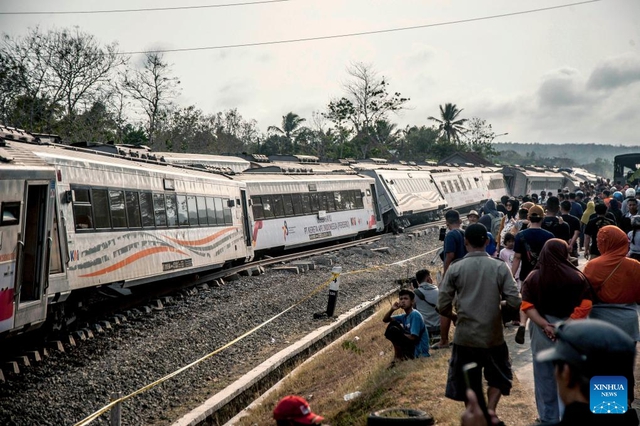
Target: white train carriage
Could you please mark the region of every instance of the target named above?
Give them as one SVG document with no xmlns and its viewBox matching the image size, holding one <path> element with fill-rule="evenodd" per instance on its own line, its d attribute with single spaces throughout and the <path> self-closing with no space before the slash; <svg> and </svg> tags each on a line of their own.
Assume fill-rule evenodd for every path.
<svg viewBox="0 0 640 426">
<path fill-rule="evenodd" d="M 384 226 L 395 230 L 399 228 L 435 220 L 441 217 L 448 204 L 434 182 L 433 168 L 423 168 L 403 164 L 383 165 L 375 163 L 358 163 L 351 166 L 361 174 L 374 178 L 376 183 L 378 205 L 384 219 Z"/>
<path fill-rule="evenodd" d="M 49 297 L 54 301 L 64 300 L 71 291 L 91 287 L 109 285 L 119 288 L 148 283 L 162 279 L 219 268 L 226 264 L 252 259 L 253 252 L 247 226 L 250 220 L 245 185 L 224 176 L 149 162 L 138 162 L 125 158 L 57 145 L 46 146 L 28 145 L 28 149 L 55 168 L 57 180 L 57 207 L 55 212 L 53 245 L 60 251 L 51 257 Z"/>
<path fill-rule="evenodd" d="M 234 180 L 245 183 L 250 196 L 253 215 L 253 222 L 251 226 L 251 237 L 254 250 L 260 252 L 271 250 L 282 250 L 334 240 L 352 238 L 362 234 L 380 231 L 382 227 L 382 221 L 375 202 L 375 189 L 374 180 L 354 174 L 350 175 L 325 174 L 325 175 L 262 173 L 258 172 L 234 176 Z"/>
<path fill-rule="evenodd" d="M 470 167 L 466 168 L 460 167 L 450 167 L 446 171 L 432 172 L 433 178 L 442 193 L 450 208 L 458 210 L 460 213 L 480 208 L 488 197 L 487 188 L 482 176 L 481 169 Z"/>
<path fill-rule="evenodd" d="M 0 127 L 0 335 L 16 330 L 34 328 L 46 320 L 47 299 L 46 295 L 48 270 L 46 266 L 55 249 L 52 245 L 51 232 L 52 215 L 55 196 L 55 169 L 27 150 L 23 150 L 23 143 L 10 141 L 17 137 L 33 139 L 29 136 Z"/>
<path fill-rule="evenodd" d="M 541 191 L 550 192 L 554 194 L 560 189 L 566 187 L 570 190 L 574 190 L 575 186 L 572 180 L 563 173 L 539 167 L 504 166 L 503 175 L 511 196 L 520 196 L 535 193 L 540 194 Z"/>
<path fill-rule="evenodd" d="M 483 168 L 481 171 L 481 180 L 486 188 L 486 199 L 500 200 L 501 196 L 510 195 L 500 168 Z"/>
</svg>

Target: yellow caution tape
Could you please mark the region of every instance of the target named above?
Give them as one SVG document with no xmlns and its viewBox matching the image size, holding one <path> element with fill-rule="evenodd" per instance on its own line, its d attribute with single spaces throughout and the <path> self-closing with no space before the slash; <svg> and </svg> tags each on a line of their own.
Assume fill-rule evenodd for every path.
<svg viewBox="0 0 640 426">
<path fill-rule="evenodd" d="M 144 386 L 129 394 L 114 400 L 74 425 L 75 426 L 84 426 L 89 424 L 103 414 L 109 411 L 116 405 L 132 398 L 143 392 L 147 391 L 194 366 L 208 359 L 257 331 L 294 308 L 308 300 L 333 281 L 342 274 L 333 272 L 331 278 L 319 285 L 313 290 L 308 295 L 286 309 L 255 327 L 221 347 L 206 355 L 155 381 Z M 352 275 L 377 270 L 385 269 L 392 266 L 398 266 L 407 261 L 415 259 L 430 254 L 438 249 L 435 249 L 428 252 L 413 257 L 404 261 L 380 265 L 376 265 L 363 269 L 346 272 L 341 275 Z"/>
</svg>

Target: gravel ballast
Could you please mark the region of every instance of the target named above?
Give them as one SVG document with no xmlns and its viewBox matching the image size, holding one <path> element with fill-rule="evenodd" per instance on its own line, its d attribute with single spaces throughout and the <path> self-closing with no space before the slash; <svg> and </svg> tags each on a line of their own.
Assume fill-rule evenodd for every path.
<svg viewBox="0 0 640 426">
<path fill-rule="evenodd" d="M 229 282 L 221 287 L 214 287 L 165 306 L 163 310 L 128 318 L 128 322 L 113 326 L 113 330 L 84 342 L 65 353 L 53 352 L 50 357 L 0 385 L 0 425 L 55 425 L 75 423 L 107 404 L 111 395 L 116 392 L 126 395 L 211 352 L 287 308 L 329 279 L 332 266 L 318 264 L 318 269 L 296 275 L 289 272 L 268 270 L 265 274 Z M 317 295 L 231 347 L 152 389 L 124 402 L 122 409 L 123 424 L 169 424 L 278 351 L 330 320 L 313 320 L 313 313 L 326 310 L 328 289 L 323 289 Z M 382 239 L 370 245 L 351 248 L 323 256 L 332 259 L 334 266 L 341 266 L 343 273 L 335 316 L 339 315 L 357 305 L 397 287 L 396 279 L 413 276 L 416 270 L 429 266 L 433 253 L 383 270 L 377 268 L 353 274 L 349 272 L 399 261 L 433 250 L 441 245 L 436 227 L 425 236 L 417 238 L 406 234 L 384 235 Z M 96 420 L 93 424 L 108 424 L 108 413 Z M 370 250 L 378 247 L 389 247 L 389 252 Z"/>
</svg>

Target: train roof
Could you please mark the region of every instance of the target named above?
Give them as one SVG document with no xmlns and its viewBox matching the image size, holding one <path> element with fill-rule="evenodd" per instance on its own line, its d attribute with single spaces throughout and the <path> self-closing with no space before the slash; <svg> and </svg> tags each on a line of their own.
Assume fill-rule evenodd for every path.
<svg viewBox="0 0 640 426">
<path fill-rule="evenodd" d="M 331 181 L 339 182 L 352 181 L 373 180 L 368 177 L 355 174 L 333 174 L 329 175 L 315 174 L 293 174 L 271 173 L 244 173 L 246 174 L 236 175 L 232 177 L 233 180 L 245 182 L 293 182 L 302 181 L 307 182 L 320 181 L 324 182 Z"/>
<path fill-rule="evenodd" d="M 54 159 L 59 164 L 75 165 L 79 163 L 90 164 L 95 167 L 110 169 L 127 170 L 134 173 L 162 174 L 185 178 L 214 180 L 220 183 L 230 184 L 231 180 L 227 175 L 186 166 L 172 165 L 149 159 L 129 157 L 83 148 L 74 147 L 66 145 L 49 143 L 40 145 L 30 144 L 24 144 L 24 148 L 43 158 Z"/>
<path fill-rule="evenodd" d="M 37 143 L 37 138 L 20 130 L 6 127 L 0 125 L 0 167 L 4 169 L 11 168 L 48 169 L 53 171 L 53 167 L 30 150 L 26 149 L 24 142 Z"/>
</svg>

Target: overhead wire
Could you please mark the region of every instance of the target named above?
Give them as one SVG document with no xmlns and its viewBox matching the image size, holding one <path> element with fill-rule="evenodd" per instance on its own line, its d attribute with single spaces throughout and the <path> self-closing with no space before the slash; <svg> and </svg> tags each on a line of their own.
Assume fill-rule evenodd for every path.
<svg viewBox="0 0 640 426">
<path fill-rule="evenodd" d="M 151 12 L 162 11 L 191 10 L 198 9 L 219 8 L 223 8 L 264 4 L 288 2 L 293 0 L 257 0 L 255 1 L 251 1 L 236 3 L 215 4 L 186 6 L 162 7 L 127 9 L 90 10 L 74 11 L 18 11 L 0 12 L 0 15 L 60 15 L 83 14 L 96 14 L 119 13 Z"/>
<path fill-rule="evenodd" d="M 132 51 L 118 52 L 118 54 L 125 55 L 148 53 L 167 53 L 197 51 L 215 50 L 285 44 L 344 38 L 404 31 L 476 22 L 541 12 L 600 2 L 605 0 L 588 0 L 566 4 L 546 7 L 492 15 L 427 24 L 376 30 L 349 33 L 281 40 L 266 41 L 210 46 L 180 48 L 166 49 L 153 49 L 141 51 Z"/>
</svg>

